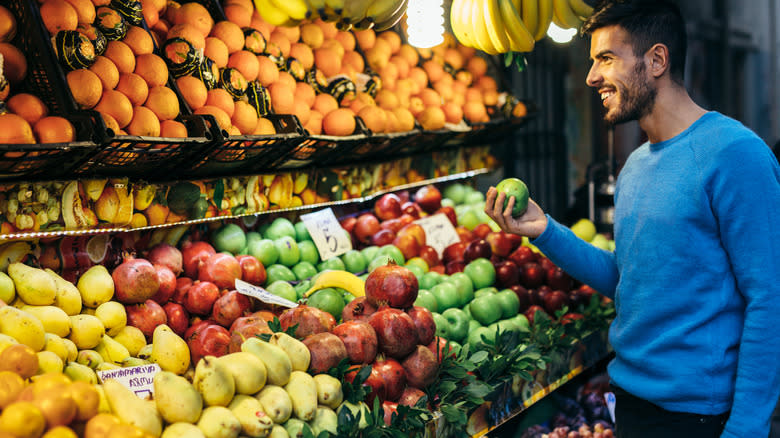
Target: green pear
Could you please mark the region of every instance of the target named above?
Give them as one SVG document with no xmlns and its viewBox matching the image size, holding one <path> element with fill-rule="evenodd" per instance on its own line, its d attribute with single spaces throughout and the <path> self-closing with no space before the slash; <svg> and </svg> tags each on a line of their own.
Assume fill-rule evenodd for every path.
<svg viewBox="0 0 780 438">
<path fill-rule="evenodd" d="M 279 424 L 275 424 L 272 429 L 268 437 L 269 438 L 289 438 L 289 434 L 288 434 L 286 429 L 281 425 Z"/>
<path fill-rule="evenodd" d="M 60 308 L 70 316 L 76 315 L 80 313 L 82 308 L 82 297 L 77 287 L 72 283 L 59 276 L 57 273 L 48 268 L 44 269 L 44 270 L 53 280 L 57 287 L 56 295 L 54 305 Z"/>
<path fill-rule="evenodd" d="M 14 300 L 16 296 L 16 292 L 14 283 L 12 279 L 4 272 L 0 272 L 0 300 L 5 303 L 10 303 Z"/>
<path fill-rule="evenodd" d="M 122 364 L 130 355 L 126 347 L 109 336 L 104 334 L 100 343 L 94 348 L 103 358 L 105 362 L 117 364 Z"/>
<path fill-rule="evenodd" d="M 88 367 L 94 370 L 101 364 L 105 361 L 102 355 L 95 350 L 88 349 L 86 350 L 79 350 L 76 358 L 75 362 Z"/>
<path fill-rule="evenodd" d="M 123 422 L 134 425 L 144 431 L 155 437 L 161 436 L 163 422 L 154 402 L 143 400 L 138 397 L 129 389 L 117 381 L 112 379 L 106 381 L 102 384 L 111 412 Z"/>
<path fill-rule="evenodd" d="M 191 383 L 186 380 L 185 378 L 168 371 L 160 371 L 155 376 L 153 382 L 155 397 L 155 402 L 158 410 L 166 422 L 171 423 L 181 422 L 188 423 L 195 423 L 200 417 L 203 407 L 203 401 L 200 394 Z"/>
<path fill-rule="evenodd" d="M 293 412 L 297 418 L 305 421 L 309 421 L 313 419 L 316 412 L 317 404 L 317 392 L 316 385 L 311 375 L 301 371 L 292 371 L 288 384 L 284 387 L 292 402 Z"/>
<path fill-rule="evenodd" d="M 325 406 L 317 406 L 316 413 L 314 419 L 309 422 L 315 437 L 318 436 L 322 431 L 326 431 L 333 435 L 337 435 L 338 421 L 337 415 L 333 409 Z"/>
<path fill-rule="evenodd" d="M 341 382 L 334 377 L 327 374 L 318 374 L 313 377 L 316 386 L 318 403 L 325 406 L 335 409 L 343 402 L 343 394 Z"/>
<path fill-rule="evenodd" d="M 255 394 L 261 390 L 266 383 L 267 373 L 263 361 L 251 353 L 240 351 L 221 356 L 218 360 L 223 363 L 230 372 L 234 379 L 237 394 L 246 394 L 250 395 Z"/>
<path fill-rule="evenodd" d="M 240 422 L 230 410 L 223 406 L 210 406 L 203 410 L 202 414 L 197 423 L 197 427 L 202 431 L 206 438 L 237 438 L 242 429 Z"/>
<path fill-rule="evenodd" d="M 308 347 L 301 341 L 283 332 L 276 332 L 271 337 L 268 342 L 279 347 L 286 352 L 291 362 L 292 370 L 303 371 L 307 371 L 309 367 L 311 356 Z"/>
<path fill-rule="evenodd" d="M 256 337 L 252 337 L 244 341 L 241 346 L 241 350 L 255 355 L 263 361 L 266 367 L 267 373 L 267 384 L 282 386 L 288 383 L 292 369 L 292 364 L 290 358 L 284 350 L 277 346 L 264 341 Z"/>
<path fill-rule="evenodd" d="M 281 424 L 288 420 L 292 413 L 292 402 L 287 392 L 282 387 L 274 385 L 267 385 L 255 396 L 263 407 L 265 412 L 270 416 L 274 423 Z"/>
<path fill-rule="evenodd" d="M 76 362 L 68 362 L 63 369 L 63 373 L 69 377 L 73 381 L 83 381 L 94 384 L 97 383 L 97 376 L 95 370 L 85 365 L 80 364 Z"/>
<path fill-rule="evenodd" d="M 8 274 L 13 281 L 15 286 L 16 293 L 26 304 L 43 306 L 54 304 L 57 293 L 57 287 L 54 281 L 46 272 L 41 269 L 31 267 L 21 263 L 11 263 L 8 267 Z"/>
<path fill-rule="evenodd" d="M 246 395 L 240 394 L 235 396 L 233 400 L 228 407 L 239 421 L 241 425 L 243 434 L 252 437 L 266 437 L 270 432 L 274 424 L 271 418 L 265 412 L 260 402 L 256 398 Z"/>
<path fill-rule="evenodd" d="M 308 429 L 310 436 L 314 436 L 312 432 L 311 427 L 305 422 L 299 419 L 295 418 L 290 418 L 283 424 L 290 438 L 303 438 L 305 429 Z"/>
<path fill-rule="evenodd" d="M 235 395 L 235 382 L 232 375 L 226 366 L 214 356 L 204 356 L 198 363 L 195 369 L 195 374 L 193 380 L 193 384 L 197 390 L 201 393 L 204 401 L 207 406 L 227 406 Z"/>
<path fill-rule="evenodd" d="M 193 424 L 187 423 L 174 423 L 167 426 L 163 432 L 160 438 L 205 438 L 205 436 L 201 430 Z"/>
<path fill-rule="evenodd" d="M 80 293 L 84 305 L 91 308 L 97 308 L 99 305 L 109 301 L 114 295 L 115 289 L 113 279 L 107 269 L 101 265 L 95 265 L 85 272 L 79 279 L 77 283 L 77 287 Z"/>
<path fill-rule="evenodd" d="M 153 333 L 152 350 L 150 360 L 155 363 L 159 364 L 162 370 L 174 372 L 175 374 L 182 375 L 188 369 L 190 362 L 190 351 L 186 342 L 174 332 L 170 327 L 165 324 L 161 324 L 155 328 Z"/>
</svg>

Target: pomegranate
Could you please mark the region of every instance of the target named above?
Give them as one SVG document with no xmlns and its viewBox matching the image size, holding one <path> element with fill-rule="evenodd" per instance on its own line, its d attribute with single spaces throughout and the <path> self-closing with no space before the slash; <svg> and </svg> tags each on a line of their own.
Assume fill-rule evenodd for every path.
<svg viewBox="0 0 780 438">
<path fill-rule="evenodd" d="M 171 269 L 166 266 L 158 264 L 153 264 L 157 274 L 159 285 L 157 292 L 150 298 L 162 305 L 163 305 L 171 299 L 176 291 L 177 283 L 177 278 Z"/>
<path fill-rule="evenodd" d="M 189 315 L 185 308 L 180 304 L 172 302 L 168 302 L 163 307 L 167 317 L 167 324 L 178 336 L 183 336 L 189 326 Z"/>
<path fill-rule="evenodd" d="M 390 261 L 385 265 L 374 269 L 368 276 L 365 283 L 365 294 L 368 302 L 377 307 L 387 305 L 391 307 L 404 309 L 412 306 L 417 297 L 419 287 L 417 278 L 411 271 Z"/>
<path fill-rule="evenodd" d="M 368 366 L 371 368 L 371 372 L 361 386 L 368 386 L 370 389 L 364 400 L 369 406 L 373 406 L 374 399 L 378 397 L 381 402 L 386 398 L 386 392 L 385 383 L 377 369 L 373 368 L 373 366 Z M 363 367 L 358 365 L 351 367 L 344 377 L 346 382 L 353 383 L 354 379 Z"/>
<path fill-rule="evenodd" d="M 174 274 L 177 278 L 182 273 L 183 269 L 183 260 L 182 253 L 175 247 L 166 243 L 160 243 L 151 248 L 147 255 L 147 259 L 153 264 L 156 264 L 168 267 Z"/>
<path fill-rule="evenodd" d="M 452 346 L 453 345 L 448 345 L 448 341 L 444 338 L 436 336 L 431 343 L 426 346 L 434 353 L 438 363 L 440 363 L 445 353 L 445 347 L 447 351 L 453 359 L 456 355 Z"/>
<path fill-rule="evenodd" d="M 310 335 L 303 339 L 303 343 L 306 345 L 310 352 L 311 359 L 309 369 L 312 375 L 326 372 L 331 368 L 336 366 L 342 359 L 347 358 L 347 352 L 343 343 L 339 337 L 329 332 L 322 332 Z"/>
<path fill-rule="evenodd" d="M 193 365 L 197 363 L 203 356 L 212 355 L 218 357 L 222 356 L 228 353 L 228 347 L 230 343 L 230 335 L 225 328 L 210 321 L 206 320 L 190 328 L 185 334 L 185 339 L 189 347 Z"/>
<path fill-rule="evenodd" d="M 418 341 L 420 344 L 427 345 L 434 339 L 436 327 L 432 314 L 429 310 L 423 307 L 413 306 L 411 309 L 407 310 L 407 314 L 411 317 L 417 330 Z"/>
<path fill-rule="evenodd" d="M 214 302 L 212 313 L 212 319 L 224 327 L 229 327 L 237 318 L 241 317 L 250 312 L 251 304 L 249 297 L 234 290 L 224 294 Z"/>
<path fill-rule="evenodd" d="M 426 395 L 422 390 L 413 387 L 407 386 L 403 391 L 401 395 L 398 400 L 398 404 L 412 407 L 416 406 L 419 400 Z"/>
<path fill-rule="evenodd" d="M 183 305 L 186 299 L 187 291 L 194 281 L 188 277 L 180 277 L 176 279 L 176 288 L 174 294 L 171 298 L 171 301 Z"/>
<path fill-rule="evenodd" d="M 241 350 L 241 346 L 245 340 L 258 334 L 265 333 L 272 334 L 272 331 L 268 327 L 267 321 L 260 317 L 253 315 L 239 317 L 234 320 L 230 327 L 229 331 L 231 335 L 231 339 L 229 345 L 229 352 L 231 353 L 236 352 Z"/>
<path fill-rule="evenodd" d="M 208 281 L 214 283 L 219 289 L 235 289 L 235 280 L 241 278 L 241 267 L 237 259 L 229 253 L 218 253 L 210 256 L 200 263 L 198 270 L 198 279 L 201 281 Z"/>
<path fill-rule="evenodd" d="M 392 418 L 394 414 L 397 416 L 397 411 L 398 403 L 391 401 L 387 400 L 382 403 L 383 414 L 383 418 L 384 422 L 387 426 L 390 426 L 392 422 Z"/>
<path fill-rule="evenodd" d="M 212 255 L 217 253 L 216 251 L 209 243 L 201 241 L 197 241 L 195 242 L 186 242 L 182 247 L 182 254 L 184 274 L 188 277 L 194 279 L 198 279 L 198 270 L 200 263 Z"/>
<path fill-rule="evenodd" d="M 300 305 L 282 313 L 279 318 L 281 324 L 281 328 L 285 330 L 297 324 L 298 326 L 295 333 L 295 337 L 302 339 L 314 334 L 324 332 L 329 332 L 336 326 L 336 322 L 333 316 L 326 312 L 314 307 L 304 305 Z"/>
<path fill-rule="evenodd" d="M 369 320 L 369 323 L 376 332 L 380 350 L 388 356 L 401 359 L 413 351 L 418 342 L 416 326 L 409 315 L 397 309 L 389 308 L 384 308 L 374 313 Z"/>
<path fill-rule="evenodd" d="M 356 364 L 365 364 L 373 362 L 376 356 L 378 345 L 376 333 L 372 327 L 365 321 L 354 320 L 350 321 L 346 321 L 336 326 L 331 332 L 339 337 L 345 345 L 350 362 Z"/>
<path fill-rule="evenodd" d="M 112 276 L 115 287 L 115 299 L 126 304 L 142 303 L 156 294 L 159 288 L 159 282 L 157 272 L 152 264 L 147 260 L 139 258 L 128 257 L 113 271 Z"/>
<path fill-rule="evenodd" d="M 251 255 L 239 255 L 235 257 L 241 268 L 241 278 L 242 280 L 254 285 L 261 285 L 265 283 L 267 278 L 267 274 L 265 268 L 257 258 Z"/>
<path fill-rule="evenodd" d="M 376 312 L 377 308 L 368 302 L 366 297 L 362 296 L 354 299 L 343 308 L 341 318 L 342 316 L 342 321 L 359 320 L 364 321 L 368 321 L 370 315 Z"/>
<path fill-rule="evenodd" d="M 428 347 L 421 345 L 417 345 L 415 350 L 407 357 L 402 361 L 402 365 L 406 372 L 407 381 L 408 385 L 416 388 L 423 389 L 435 381 L 438 371 L 438 363 L 435 355 Z"/>
<path fill-rule="evenodd" d="M 206 315 L 211 313 L 214 303 L 220 297 L 219 289 L 213 283 L 206 281 L 196 281 L 187 289 L 183 304 L 188 311 L 192 314 L 201 315 Z"/>
<path fill-rule="evenodd" d="M 380 375 L 384 381 L 385 385 L 385 400 L 397 401 L 401 395 L 403 390 L 406 386 L 406 374 L 404 369 L 397 360 L 391 358 L 387 358 L 384 360 L 376 361 L 372 366 Z"/>
<path fill-rule="evenodd" d="M 142 331 L 147 338 L 151 338 L 155 328 L 159 325 L 167 323 L 167 315 L 163 308 L 155 301 L 150 299 L 141 304 L 126 305 L 127 320 L 127 324 L 136 327 Z"/>
</svg>

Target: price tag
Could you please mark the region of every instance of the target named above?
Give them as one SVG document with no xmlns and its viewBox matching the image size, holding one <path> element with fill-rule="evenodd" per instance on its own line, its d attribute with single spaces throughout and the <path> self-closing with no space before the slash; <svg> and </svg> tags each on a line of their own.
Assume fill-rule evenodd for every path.
<svg viewBox="0 0 780 438">
<path fill-rule="evenodd" d="M 97 376 L 101 383 L 111 379 L 116 380 L 135 393 L 140 399 L 152 399 L 154 392 L 153 383 L 153 379 L 156 374 L 161 371 L 161 367 L 156 363 L 154 364 L 142 365 L 111 370 L 97 371 Z"/>
<path fill-rule="evenodd" d="M 447 216 L 442 213 L 437 213 L 420 219 L 414 222 L 423 227 L 426 237 L 426 244 L 434 248 L 441 257 L 444 250 L 447 246 L 460 241 L 458 234 Z"/>
<path fill-rule="evenodd" d="M 605 392 L 604 396 L 606 403 L 612 422 L 615 423 L 615 414 L 616 398 L 613 392 Z"/>
<path fill-rule="evenodd" d="M 237 291 L 245 295 L 253 297 L 265 303 L 279 305 L 286 307 L 293 308 L 298 306 L 299 304 L 273 294 L 261 287 L 253 285 L 240 279 L 235 279 L 235 286 Z"/>
<path fill-rule="evenodd" d="M 321 260 L 327 260 L 333 257 L 341 255 L 352 249 L 352 243 L 348 233 L 343 229 L 331 209 L 327 208 L 319 211 L 303 215 L 301 215 L 301 219 L 308 231 L 319 252 Z"/>
</svg>

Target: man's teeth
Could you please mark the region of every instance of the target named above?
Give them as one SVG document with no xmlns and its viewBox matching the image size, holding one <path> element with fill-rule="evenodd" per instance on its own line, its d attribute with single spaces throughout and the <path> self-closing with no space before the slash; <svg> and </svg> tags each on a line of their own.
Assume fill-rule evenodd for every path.
<svg viewBox="0 0 780 438">
<path fill-rule="evenodd" d="M 602 101 L 607 99 L 615 94 L 616 93 L 611 91 L 609 92 L 604 92 L 600 94 L 601 98 Z"/>
</svg>

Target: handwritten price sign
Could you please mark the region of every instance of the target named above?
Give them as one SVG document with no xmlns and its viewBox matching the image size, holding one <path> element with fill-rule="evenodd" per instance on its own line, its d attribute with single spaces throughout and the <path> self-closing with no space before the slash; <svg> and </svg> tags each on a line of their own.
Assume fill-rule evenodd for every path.
<svg viewBox="0 0 780 438">
<path fill-rule="evenodd" d="M 424 230 L 426 237 L 426 244 L 434 248 L 441 258 L 444 249 L 448 246 L 461 240 L 460 239 L 453 225 L 445 214 L 439 213 L 419 219 L 415 223 L 419 224 Z"/>
<path fill-rule="evenodd" d="M 319 252 L 321 260 L 327 260 L 333 257 L 341 255 L 352 249 L 352 243 L 348 233 L 343 229 L 331 209 L 327 208 L 319 211 L 300 216 Z"/>
<path fill-rule="evenodd" d="M 235 279 L 235 286 L 237 291 L 242 294 L 253 297 L 265 303 L 279 305 L 291 308 L 297 307 L 298 304 L 270 292 L 261 287 L 253 285 L 239 279 Z"/>
<path fill-rule="evenodd" d="M 154 393 L 153 383 L 153 379 L 156 374 L 161 371 L 161 367 L 157 364 L 148 364 L 111 370 L 97 371 L 97 375 L 101 383 L 102 382 L 113 379 L 117 381 L 135 393 L 139 398 L 146 399 L 151 399 Z"/>
</svg>

